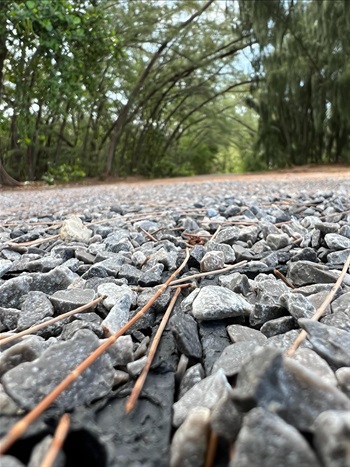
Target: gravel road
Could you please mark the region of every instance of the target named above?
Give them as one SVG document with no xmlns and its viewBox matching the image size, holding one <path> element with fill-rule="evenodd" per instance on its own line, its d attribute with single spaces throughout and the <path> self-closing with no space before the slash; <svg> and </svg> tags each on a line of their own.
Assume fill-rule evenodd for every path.
<svg viewBox="0 0 350 467">
<path fill-rule="evenodd" d="M 350 465 L 350 270 L 350 171 L 331 168 L 317 171 L 236 176 L 212 176 L 142 182 L 42 188 L 25 187 L 0 191 L 0 438 L 1 466 L 42 466 L 58 426 L 68 429 L 56 460 L 56 466 L 157 467 L 272 467 L 342 467 Z M 33 422 L 13 428 L 91 355 L 95 355 L 103 345 L 106 351 L 72 379 Z M 144 386 L 133 410 L 128 414 L 135 385 L 145 368 L 167 311 L 169 315 Z M 179 295 L 172 310 L 170 304 L 175 292 Z"/>
</svg>

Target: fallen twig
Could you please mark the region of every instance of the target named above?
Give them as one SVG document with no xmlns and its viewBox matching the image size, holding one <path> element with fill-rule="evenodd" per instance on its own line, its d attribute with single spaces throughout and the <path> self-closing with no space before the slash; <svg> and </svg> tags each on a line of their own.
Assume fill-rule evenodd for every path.
<svg viewBox="0 0 350 467">
<path fill-rule="evenodd" d="M 42 329 L 59 321 L 81 312 L 95 305 L 107 297 L 105 296 L 101 296 L 86 304 L 56 317 L 24 330 L 18 333 L 10 334 L 6 333 L 6 337 L 2 338 L 0 334 L 0 347 L 14 340 L 29 334 L 33 334 L 39 330 Z"/>
<path fill-rule="evenodd" d="M 128 399 L 125 408 L 127 413 L 131 412 L 135 406 L 143 387 L 145 382 L 156 352 L 163 332 L 168 321 L 170 315 L 172 311 L 178 297 L 181 291 L 180 285 L 176 290 L 164 315 L 159 326 L 149 350 L 146 363 L 143 369 L 134 386 L 129 398 Z"/>
<path fill-rule="evenodd" d="M 155 242 L 159 242 L 158 241 L 152 234 L 148 232 L 144 229 L 141 227 L 140 226 L 140 230 L 149 238 L 153 241 Z"/>
<path fill-rule="evenodd" d="M 289 287 L 293 289 L 295 289 L 295 287 L 280 271 L 276 269 L 274 269 L 273 274 L 280 279 Z"/>
<path fill-rule="evenodd" d="M 208 442 L 208 446 L 205 460 L 204 467 L 213 467 L 214 465 L 218 442 L 218 437 L 216 433 L 212 431 L 211 430 Z"/>
<path fill-rule="evenodd" d="M 20 247 L 24 246 L 24 247 L 37 245 L 40 244 L 44 243 L 47 241 L 60 237 L 60 234 L 56 234 L 47 237 L 30 241 L 26 242 L 19 243 L 13 242 L 7 242 L 7 245 L 11 247 Z"/>
<path fill-rule="evenodd" d="M 4 454 L 21 435 L 25 432 L 32 422 L 36 420 L 52 403 L 61 393 L 65 390 L 93 363 L 121 336 L 135 323 L 144 315 L 158 298 L 167 288 L 174 279 L 181 271 L 185 266 L 189 258 L 189 251 L 186 249 L 186 257 L 180 266 L 158 290 L 148 302 L 129 322 L 118 331 L 110 337 L 73 370 L 33 409 L 18 422 L 11 429 L 0 441 L 0 455 Z"/>
<path fill-rule="evenodd" d="M 61 418 L 54 434 L 50 447 L 40 465 L 40 467 L 51 467 L 54 463 L 59 452 L 63 445 L 69 430 L 70 422 L 70 417 L 68 414 L 64 414 Z"/>
<path fill-rule="evenodd" d="M 347 271 L 350 266 L 350 253 L 346 261 L 339 277 L 329 293 L 326 298 L 321 305 L 316 311 L 314 315 L 310 318 L 316 322 L 324 313 L 327 307 L 332 301 L 344 278 Z M 290 348 L 287 350 L 286 355 L 291 356 L 296 350 L 306 337 L 308 332 L 302 330 L 301 332 Z"/>
<path fill-rule="evenodd" d="M 199 273 L 184 277 L 173 281 L 169 284 L 172 286 L 179 284 L 186 281 L 190 281 L 193 279 L 210 275 L 214 275 L 227 272 L 228 271 L 243 265 L 247 263 L 247 259 L 233 265 L 227 266 L 224 268 L 217 270 Z"/>
</svg>

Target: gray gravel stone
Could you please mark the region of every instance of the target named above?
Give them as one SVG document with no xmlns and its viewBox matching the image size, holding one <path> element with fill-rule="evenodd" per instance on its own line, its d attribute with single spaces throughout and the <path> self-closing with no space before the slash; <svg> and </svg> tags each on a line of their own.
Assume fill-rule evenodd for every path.
<svg viewBox="0 0 350 467">
<path fill-rule="evenodd" d="M 113 334 L 120 330 L 129 320 L 129 312 L 131 304 L 131 299 L 129 294 L 121 295 L 109 312 L 106 318 L 103 320 L 102 325 L 104 328 L 108 329 L 109 332 Z"/>
<path fill-rule="evenodd" d="M 273 466 L 296 467 L 321 467 L 315 455 L 306 441 L 303 437 L 295 428 L 288 424 L 281 418 L 265 409 L 261 408 L 255 408 L 248 413 L 244 418 L 243 425 L 236 441 L 233 459 L 230 463 L 230 467 L 269 467 Z"/>
<path fill-rule="evenodd" d="M 180 312 L 170 318 L 169 322 L 169 326 L 172 331 L 174 335 L 177 347 L 179 351 L 189 357 L 192 357 L 197 359 L 201 358 L 202 354 L 202 348 L 201 343 L 199 337 L 198 328 L 197 324 L 195 320 L 191 315 L 187 315 L 181 312 Z"/>
<path fill-rule="evenodd" d="M 164 265 L 160 263 L 156 263 L 155 265 L 151 267 L 144 270 L 140 275 L 138 282 L 142 287 L 151 287 L 156 285 L 160 283 L 161 281 L 162 274 L 164 269 Z"/>
<path fill-rule="evenodd" d="M 253 308 L 243 297 L 225 288 L 217 286 L 207 286 L 202 288 L 193 302 L 192 307 L 192 313 L 195 318 L 199 320 L 214 320 L 240 316 L 251 312 Z"/>
<path fill-rule="evenodd" d="M 336 299 L 332 302 L 331 307 L 333 312 L 343 312 L 347 314 L 350 318 L 350 292 L 347 292 L 342 295 Z"/>
<path fill-rule="evenodd" d="M 184 394 L 191 388 L 202 380 L 205 376 L 203 366 L 199 363 L 197 363 L 197 364 L 187 369 L 181 381 L 179 391 L 179 399 L 181 399 Z"/>
<path fill-rule="evenodd" d="M 222 369 L 219 369 L 216 373 L 204 379 L 195 385 L 186 392 L 183 397 L 173 404 L 173 425 L 176 427 L 180 426 L 191 413 L 198 407 L 206 407 L 211 410 L 221 398 L 230 390 L 230 386 Z"/>
<path fill-rule="evenodd" d="M 350 410 L 350 400 L 337 388 L 321 380 L 318 375 L 288 358 L 284 358 L 279 350 L 267 347 L 258 349 L 254 355 L 243 365 L 237 379 L 236 385 L 233 391 L 235 403 L 240 410 L 247 411 L 257 406 L 262 407 L 280 416 L 286 421 L 301 431 L 312 431 L 314 422 L 318 415 L 327 410 Z"/>
<path fill-rule="evenodd" d="M 73 216 L 68 219 L 64 221 L 60 230 L 60 237 L 63 241 L 70 242 L 80 242 L 87 243 L 92 235 L 92 231 L 85 226 L 84 225 L 79 217 Z"/>
<path fill-rule="evenodd" d="M 216 361 L 213 366 L 212 373 L 214 373 L 220 369 L 222 369 L 227 377 L 231 377 L 239 372 L 244 362 L 253 354 L 257 347 L 257 344 L 253 341 L 242 341 L 230 345 L 226 347 L 220 356 Z"/>
<path fill-rule="evenodd" d="M 251 287 L 247 277 L 245 275 L 238 273 L 231 273 L 233 274 L 219 276 L 219 284 L 225 287 L 236 293 L 241 294 L 245 296 L 251 291 Z"/>
<path fill-rule="evenodd" d="M 99 340 L 91 331 L 81 330 L 70 340 L 50 346 L 39 358 L 31 362 L 22 363 L 6 373 L 2 378 L 2 382 L 7 393 L 23 408 L 27 410 L 31 409 L 60 382 L 99 345 Z M 104 354 L 94 363 L 67 389 L 51 404 L 63 410 L 68 410 L 102 397 L 110 391 L 113 383 L 113 373 L 111 361 L 108 355 Z M 32 384 L 34 379 L 36 385 Z"/>
<path fill-rule="evenodd" d="M 200 262 L 200 271 L 202 272 L 206 272 L 218 270 L 224 268 L 225 262 L 225 257 L 223 252 L 221 251 L 210 251 L 206 253 L 205 254 Z"/>
<path fill-rule="evenodd" d="M 283 234 L 270 234 L 266 237 L 266 241 L 269 247 L 274 250 L 278 250 L 287 246 L 290 242 L 289 236 L 287 234 L 281 233 Z"/>
<path fill-rule="evenodd" d="M 137 295 L 132 289 L 125 285 L 120 286 L 112 283 L 105 283 L 98 286 L 97 291 L 100 296 L 106 295 L 107 296 L 103 301 L 104 306 L 109 310 L 125 295 L 129 297 L 132 304 L 136 302 Z"/>
<path fill-rule="evenodd" d="M 311 318 L 315 314 L 316 310 L 314 306 L 305 296 L 300 293 L 294 292 L 296 293 L 288 292 L 280 296 L 280 304 L 287 309 L 291 316 L 296 319 L 303 318 Z"/>
<path fill-rule="evenodd" d="M 310 349 L 306 348 L 299 348 L 289 357 L 298 362 L 306 368 L 309 369 L 316 374 L 318 374 L 319 378 L 327 383 L 332 385 L 337 386 L 337 380 L 334 373 L 331 369 L 327 362 L 322 358 L 314 351 Z"/>
<path fill-rule="evenodd" d="M 171 447 L 170 467 L 199 467 L 203 465 L 207 449 L 207 439 L 209 434 L 210 422 L 210 409 L 203 407 L 198 407 L 191 412 L 184 422 L 175 433 L 172 440 Z"/>
<path fill-rule="evenodd" d="M 345 467 L 350 465 L 350 439 L 349 435 L 350 431 L 350 417 L 348 411 L 325 411 L 318 416 L 315 422 L 314 435 L 314 442 L 317 453 L 323 465 L 327 467 Z"/>
<path fill-rule="evenodd" d="M 95 294 L 94 290 L 90 289 L 84 289 L 77 288 L 73 289 L 61 290 L 54 293 L 50 298 L 51 301 L 57 313 L 64 313 L 72 310 L 76 308 L 84 305 L 90 302 L 95 299 Z"/>
<path fill-rule="evenodd" d="M 326 283 L 332 283 L 337 281 L 338 275 L 333 272 L 327 270 L 327 269 L 324 265 L 313 263 L 309 261 L 299 261 L 295 262 L 290 262 L 287 277 L 297 287 L 311 284 Z"/>
<path fill-rule="evenodd" d="M 268 338 L 276 335 L 283 334 L 292 330 L 298 328 L 297 324 L 293 317 L 287 316 L 282 317 L 278 318 L 268 321 L 261 326 L 260 331 Z"/>
<path fill-rule="evenodd" d="M 228 393 L 219 401 L 212 410 L 210 419 L 211 427 L 212 431 L 217 434 L 232 442 L 236 439 L 242 424 L 243 417 L 241 413 L 236 408 L 232 399 L 232 395 Z"/>
<path fill-rule="evenodd" d="M 37 444 L 34 448 L 32 452 L 29 460 L 28 467 L 40 467 L 43 463 L 43 461 L 48 451 L 53 439 L 52 436 L 48 435 Z M 66 457 L 63 451 L 60 448 L 52 464 L 52 467 L 64 467 L 65 463 Z"/>
<path fill-rule="evenodd" d="M 0 278 L 4 276 L 7 272 L 11 270 L 12 266 L 12 261 L 4 259 L 0 259 Z"/>
<path fill-rule="evenodd" d="M 343 330 L 308 319 L 300 319 L 298 322 L 303 329 L 308 333 L 308 338 L 316 352 L 328 362 L 333 369 L 337 369 L 344 366 L 350 366 L 350 333 Z"/>
<path fill-rule="evenodd" d="M 287 286 L 283 282 L 270 279 L 258 282 L 255 281 L 256 303 L 253 311 L 251 312 L 249 321 L 252 326 L 260 326 L 272 319 L 278 318 L 284 315 L 285 313 L 283 309 L 280 305 L 280 296 L 288 290 Z"/>
<path fill-rule="evenodd" d="M 350 398 L 350 368 L 348 367 L 344 367 L 337 369 L 335 373 L 338 383 L 340 389 Z"/>
<path fill-rule="evenodd" d="M 36 324 L 45 318 L 53 316 L 54 310 L 51 302 L 43 292 L 33 291 L 28 293 L 21 307 L 21 312 L 18 319 L 17 326 L 18 331 L 29 328 L 31 326 Z"/>
<path fill-rule="evenodd" d="M 265 335 L 261 331 L 250 328 L 248 326 L 236 325 L 231 325 L 227 327 L 227 332 L 232 342 L 236 343 L 241 342 L 252 341 L 259 345 L 264 345 L 267 339 Z"/>
<path fill-rule="evenodd" d="M 337 250 L 350 249 L 350 239 L 336 233 L 329 233 L 325 235 L 324 239 L 327 245 L 330 249 Z"/>
</svg>

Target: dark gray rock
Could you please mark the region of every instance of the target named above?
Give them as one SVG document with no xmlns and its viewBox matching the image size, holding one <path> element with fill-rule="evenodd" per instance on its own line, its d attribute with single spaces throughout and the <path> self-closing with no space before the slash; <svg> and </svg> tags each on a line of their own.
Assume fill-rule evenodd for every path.
<svg viewBox="0 0 350 467">
<path fill-rule="evenodd" d="M 130 394 L 130 387 L 120 391 L 118 397 L 109 400 L 104 407 L 96 413 L 96 423 L 100 431 L 108 440 L 110 455 L 109 464 L 115 466 L 165 466 L 169 465 L 169 441 L 171 433 L 172 405 L 174 394 L 174 374 L 155 375 L 151 373 L 147 378 L 144 388 L 134 410 L 130 414 L 125 413 L 126 396 Z M 116 424 L 116 420 L 123 421 Z M 147 438 L 147 442 L 140 442 Z"/>
<path fill-rule="evenodd" d="M 290 262 L 287 276 L 290 281 L 297 287 L 311 284 L 326 283 L 332 283 L 337 281 L 338 275 L 333 272 L 327 270 L 327 269 L 324 265 L 318 264 L 303 260 L 304 261 Z"/>
<path fill-rule="evenodd" d="M 296 467 L 320 467 L 320 464 L 306 440 L 295 428 L 288 424 L 281 418 L 265 409 L 261 408 L 255 408 L 248 413 L 244 418 L 243 425 L 236 441 L 234 455 L 230 463 L 230 467 L 269 467 L 273 466 Z"/>
<path fill-rule="evenodd" d="M 329 253 L 327 256 L 327 262 L 329 265 L 331 267 L 339 265 L 343 265 L 346 261 L 350 253 L 350 249 L 345 249 L 347 250 L 342 250 Z"/>
<path fill-rule="evenodd" d="M 232 245 L 238 240 L 240 232 L 239 228 L 235 226 L 231 227 L 226 227 L 219 231 L 215 239 L 216 242 L 221 243 L 225 243 L 231 245 Z"/>
<path fill-rule="evenodd" d="M 118 274 L 118 277 L 127 279 L 129 285 L 136 285 L 140 279 L 141 277 L 141 271 L 134 266 L 130 264 L 123 264 Z"/>
<path fill-rule="evenodd" d="M 236 324 L 237 325 L 231 325 L 227 327 L 227 332 L 232 342 L 236 343 L 241 342 L 253 341 L 258 345 L 264 345 L 267 339 L 265 335 L 261 331 L 253 329 L 249 327 Z"/>
<path fill-rule="evenodd" d="M 53 439 L 51 435 L 48 435 L 37 444 L 34 448 L 32 452 L 29 460 L 28 467 L 40 467 L 43 463 L 45 457 L 52 443 Z M 66 457 L 63 451 L 60 448 L 52 464 L 53 467 L 64 467 L 65 465 Z"/>
<path fill-rule="evenodd" d="M 162 337 L 159 344 L 151 366 L 152 370 L 158 373 L 162 373 L 171 372 L 175 373 L 177 368 L 179 358 L 176 346 L 175 338 L 170 330 L 166 328 L 163 332 Z M 152 338 L 153 340 L 156 329 L 153 329 Z"/>
<path fill-rule="evenodd" d="M 190 414 L 174 434 L 171 444 L 171 448 L 170 467 L 194 467 L 203 465 L 207 449 L 207 443 L 210 427 L 210 409 L 203 407 L 198 407 Z"/>
<path fill-rule="evenodd" d="M 306 247 L 296 252 L 294 254 L 292 249 L 291 256 L 291 262 L 306 261 L 317 263 L 318 262 L 317 255 L 316 251 L 310 247 Z"/>
<path fill-rule="evenodd" d="M 274 336 L 268 338 L 266 342 L 266 345 L 270 347 L 278 348 L 282 350 L 288 350 L 300 334 L 300 330 L 295 329 L 284 333 L 282 334 L 278 334 Z M 300 347 L 311 347 L 311 344 L 304 340 L 300 345 Z"/>
<path fill-rule="evenodd" d="M 314 228 L 319 230 L 325 234 L 331 233 L 335 233 L 339 231 L 339 225 L 338 223 L 322 222 L 317 222 L 319 223 L 315 223 Z"/>
<path fill-rule="evenodd" d="M 217 286 L 207 286 L 202 288 L 194 300 L 192 306 L 192 315 L 198 320 L 214 320 L 240 316 L 245 314 L 249 314 L 254 308 L 241 296 L 225 288 Z"/>
<path fill-rule="evenodd" d="M 214 241 L 208 241 L 206 245 L 207 252 L 215 251 L 219 251 L 223 253 L 224 257 L 224 263 L 231 264 L 232 264 L 236 261 L 235 253 L 231 246 L 226 244 L 221 243 Z"/>
<path fill-rule="evenodd" d="M 334 313 L 338 312 L 342 312 L 346 313 L 350 318 L 350 292 L 347 292 L 342 295 L 333 301 L 331 305 L 332 310 Z"/>
<path fill-rule="evenodd" d="M 96 336 L 100 338 L 104 336 L 105 334 L 104 330 L 102 329 L 101 325 L 93 322 L 82 320 L 74 319 L 73 321 L 68 323 L 64 323 L 64 325 L 60 337 L 61 340 L 68 340 L 72 338 L 77 332 L 83 329 L 87 329 L 93 332 Z M 57 334 L 55 333 L 51 332 L 53 334 Z"/>
<path fill-rule="evenodd" d="M 198 268 L 200 267 L 200 263 L 206 252 L 206 250 L 204 246 L 200 245 L 195 245 L 190 251 L 190 255 L 188 263 L 189 267 L 193 267 Z"/>
<path fill-rule="evenodd" d="M 95 294 L 94 290 L 90 289 L 72 288 L 73 289 L 62 290 L 55 292 L 50 298 L 51 301 L 55 309 L 56 313 L 64 313 L 72 310 L 76 308 L 84 305 L 90 302 L 95 299 Z"/>
<path fill-rule="evenodd" d="M 205 376 L 203 366 L 199 363 L 197 363 L 197 364 L 187 369 L 181 381 L 179 391 L 179 399 L 191 388 L 196 384 L 200 382 L 204 377 Z"/>
<path fill-rule="evenodd" d="M 166 289 L 157 299 L 152 305 L 152 308 L 157 312 L 164 312 L 170 300 L 171 296 L 170 290 Z M 137 305 L 141 307 L 145 306 L 153 296 L 154 296 L 161 286 L 156 286 L 156 287 L 144 290 L 139 293 L 137 297 Z"/>
<path fill-rule="evenodd" d="M 328 362 L 333 369 L 337 369 L 341 367 L 348 366 L 350 367 L 350 332 L 345 331 L 319 322 L 307 319 L 300 319 L 298 322 L 301 327 L 308 333 L 308 339 L 311 343 L 315 351 Z"/>
<path fill-rule="evenodd" d="M 191 413 L 198 407 L 204 407 L 211 409 L 216 405 L 218 401 L 226 395 L 230 390 L 230 386 L 224 374 L 223 370 L 219 369 L 216 373 L 202 380 L 186 392 L 183 397 L 173 404 L 173 425 L 176 427 L 180 426 Z"/>
<path fill-rule="evenodd" d="M 161 263 L 156 263 L 155 265 L 151 267 L 144 270 L 140 276 L 138 280 L 139 285 L 143 287 L 151 287 L 157 285 L 161 282 L 162 274 L 164 269 L 164 265 Z"/>
<path fill-rule="evenodd" d="M 345 467 L 350 465 L 350 439 L 349 435 L 350 431 L 350 419 L 348 411 L 325 411 L 316 418 L 314 432 L 314 443 L 315 449 L 323 465 L 327 467 Z"/>
<path fill-rule="evenodd" d="M 43 292 L 33 291 L 27 294 L 25 299 L 21 307 L 21 312 L 18 319 L 17 326 L 17 330 L 20 331 L 38 323 L 44 318 L 53 316 L 54 310 L 51 302 Z"/>
<path fill-rule="evenodd" d="M 276 414 L 301 431 L 312 431 L 314 422 L 318 415 L 326 410 L 350 410 L 350 400 L 337 388 L 323 381 L 314 373 L 288 358 L 283 358 L 281 351 L 267 347 L 257 349 L 255 354 L 243 365 L 239 373 L 233 395 L 236 404 L 241 411 L 248 411 L 257 406 L 262 407 Z"/>
<path fill-rule="evenodd" d="M 147 356 L 144 356 L 137 360 L 128 363 L 127 366 L 127 371 L 129 375 L 133 378 L 135 378 L 140 375 L 147 361 Z"/>
<path fill-rule="evenodd" d="M 350 249 L 350 239 L 336 233 L 330 233 L 325 235 L 324 239 L 329 249 L 337 250 Z"/>
<path fill-rule="evenodd" d="M 294 318 L 289 316 L 285 316 L 268 321 L 261 326 L 260 331 L 268 338 L 279 334 L 283 334 L 292 330 L 298 328 L 297 324 Z"/>
<path fill-rule="evenodd" d="M 280 299 L 281 295 L 288 291 L 288 287 L 283 282 L 275 280 L 269 279 L 259 282 L 255 282 L 256 303 L 254 309 L 250 315 L 250 324 L 253 326 L 260 326 L 272 319 L 278 318 L 286 314 L 280 304 Z"/>
<path fill-rule="evenodd" d="M 4 259 L 0 259 L 0 278 L 4 276 L 7 272 L 11 270 L 12 266 L 12 261 Z"/>
<path fill-rule="evenodd" d="M 125 367 L 130 362 L 134 361 L 133 346 L 133 342 L 131 336 L 127 335 L 128 336 L 121 336 L 108 348 L 107 352 L 112 362 L 113 367 Z"/>
<path fill-rule="evenodd" d="M 59 266 L 47 273 L 34 273 L 30 274 L 32 281 L 30 286 L 30 290 L 39 291 L 43 292 L 48 295 L 53 295 L 56 291 L 65 289 L 69 287 L 75 280 L 79 279 L 79 276 L 68 268 L 63 265 Z"/>
<path fill-rule="evenodd" d="M 253 354 L 257 347 L 257 344 L 253 341 L 242 341 L 230 345 L 224 349 L 222 353 L 216 361 L 213 366 L 212 373 L 214 373 L 220 369 L 222 369 L 227 377 L 235 376 L 240 370 L 244 362 Z"/>
<path fill-rule="evenodd" d="M 99 340 L 91 331 L 82 330 L 75 334 L 71 340 L 52 345 L 37 359 L 31 362 L 22 363 L 6 373 L 2 378 L 2 382 L 7 393 L 24 409 L 30 410 L 38 403 L 72 371 L 79 364 L 99 346 Z M 111 389 L 113 382 L 113 369 L 109 355 L 104 354 L 95 362 L 68 388 L 53 402 L 52 406 L 67 410 L 93 401 L 106 395 Z M 35 379 L 36 385 L 32 384 Z"/>
<path fill-rule="evenodd" d="M 280 296 L 280 304 L 287 309 L 291 316 L 297 320 L 300 318 L 311 318 L 315 314 L 316 310 L 315 306 L 303 295 L 300 293 L 296 293 L 288 292 Z"/>
<path fill-rule="evenodd" d="M 251 291 L 251 287 L 248 280 L 247 276 L 243 274 L 237 273 L 233 273 L 228 275 L 220 275 L 219 280 L 220 285 L 225 287 L 236 293 L 241 294 L 246 296 Z"/>
<path fill-rule="evenodd" d="M 202 344 L 204 364 L 205 370 L 207 375 L 211 373 L 212 369 L 214 363 L 221 354 L 224 349 L 231 343 L 228 337 L 225 323 L 220 321 L 211 321 L 207 322 L 199 322 L 199 330 Z"/>
<path fill-rule="evenodd" d="M 9 308 L 20 308 L 23 295 L 27 294 L 30 290 L 33 282 L 32 275 L 20 275 L 20 276 L 8 280 L 0 286 L 0 307 Z"/>
<path fill-rule="evenodd" d="M 197 359 L 201 358 L 202 354 L 202 348 L 201 343 L 199 338 L 198 327 L 196 322 L 193 317 L 189 315 L 182 312 L 178 312 L 178 313 L 170 318 L 169 322 L 169 326 L 172 331 L 174 335 L 177 347 L 179 352 L 184 354 L 189 357 L 197 358 Z"/>
</svg>

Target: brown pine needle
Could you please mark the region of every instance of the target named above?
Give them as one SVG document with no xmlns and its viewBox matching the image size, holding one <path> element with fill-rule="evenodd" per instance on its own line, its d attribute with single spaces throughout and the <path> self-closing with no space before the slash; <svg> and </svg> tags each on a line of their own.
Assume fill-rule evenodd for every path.
<svg viewBox="0 0 350 467">
<path fill-rule="evenodd" d="M 208 447 L 206 455 L 204 467 L 213 467 L 214 465 L 218 442 L 218 438 L 217 434 L 212 431 L 211 432 L 209 437 L 208 446 Z"/>
<path fill-rule="evenodd" d="M 19 243 L 13 242 L 7 242 L 7 245 L 11 247 L 24 247 L 37 245 L 45 242 L 59 237 L 60 235 L 61 234 L 56 234 L 47 237 L 30 241 L 26 242 Z"/>
<path fill-rule="evenodd" d="M 141 310 L 124 326 L 117 332 L 110 337 L 93 352 L 61 381 L 48 395 L 43 398 L 41 402 L 18 422 L 11 429 L 0 441 L 0 455 L 4 454 L 12 445 L 27 429 L 52 403 L 55 399 L 75 381 L 93 363 L 121 336 L 136 322 L 143 316 L 158 298 L 167 288 L 174 279 L 181 271 L 185 266 L 189 258 L 189 251 L 186 249 L 186 256 L 183 262 L 180 266 L 158 290 L 155 294 Z"/>
<path fill-rule="evenodd" d="M 10 334 L 6 333 L 7 337 L 2 338 L 0 334 L 0 347 L 14 340 L 29 334 L 33 334 L 39 330 L 44 328 L 66 318 L 83 311 L 89 308 L 94 306 L 105 298 L 107 296 L 101 296 L 86 304 L 77 308 L 46 321 L 17 333 Z"/>
<path fill-rule="evenodd" d="M 187 276 L 177 280 L 172 281 L 170 285 L 173 286 L 186 281 L 190 281 L 193 279 L 210 275 L 214 275 L 226 272 L 243 265 L 247 263 L 247 260 L 244 260 L 240 262 L 226 267 L 218 270 L 211 271 L 200 273 L 194 274 L 190 276 Z"/>
<path fill-rule="evenodd" d="M 69 430 L 70 422 L 70 417 L 68 414 L 64 414 L 61 418 L 55 432 L 53 437 L 52 442 L 44 458 L 41 463 L 40 467 L 51 467 L 54 463 L 59 452 L 63 445 Z"/>
<path fill-rule="evenodd" d="M 289 287 L 293 289 L 295 289 L 295 287 L 281 272 L 276 269 L 274 269 L 273 274 L 280 279 Z"/>
<path fill-rule="evenodd" d="M 141 231 L 149 238 L 153 241 L 156 242 L 158 242 L 158 240 L 151 234 L 141 227 L 140 226 Z"/>
<path fill-rule="evenodd" d="M 175 292 L 169 305 L 162 319 L 153 341 L 150 347 L 146 363 L 142 371 L 135 384 L 126 404 L 125 408 L 127 413 L 131 412 L 134 408 L 142 390 L 152 363 L 160 341 L 161 337 L 169 318 L 178 297 L 181 291 L 181 287 L 178 287 Z"/>
<path fill-rule="evenodd" d="M 324 313 L 327 307 L 332 301 L 344 278 L 347 271 L 350 266 L 350 253 L 346 261 L 339 277 L 329 293 L 324 301 L 311 318 L 313 320 L 317 321 Z M 287 351 L 285 355 L 290 356 L 296 351 L 299 346 L 307 336 L 307 332 L 303 330 L 301 332 L 290 348 Z"/>
</svg>

